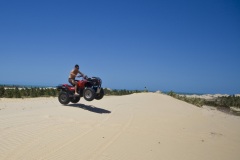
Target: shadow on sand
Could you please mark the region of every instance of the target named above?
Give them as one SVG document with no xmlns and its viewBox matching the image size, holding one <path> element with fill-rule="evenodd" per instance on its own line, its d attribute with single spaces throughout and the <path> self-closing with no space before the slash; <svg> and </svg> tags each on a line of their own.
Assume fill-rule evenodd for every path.
<svg viewBox="0 0 240 160">
<path fill-rule="evenodd" d="M 102 114 L 107 114 L 111 113 L 111 111 L 96 107 L 91 105 L 79 104 L 71 104 L 67 105 L 67 106 L 79 108 L 90 111 L 91 112 Z"/>
</svg>

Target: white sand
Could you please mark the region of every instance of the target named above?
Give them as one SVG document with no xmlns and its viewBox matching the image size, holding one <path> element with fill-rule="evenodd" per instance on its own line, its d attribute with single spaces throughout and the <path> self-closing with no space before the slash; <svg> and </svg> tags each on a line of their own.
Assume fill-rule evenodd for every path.
<svg viewBox="0 0 240 160">
<path fill-rule="evenodd" d="M 240 156 L 239 152 L 240 146 L 240 117 L 230 115 L 214 110 L 207 108 L 200 108 L 175 99 L 166 95 L 154 93 L 143 93 L 124 96 L 107 96 L 99 101 L 86 102 L 82 97 L 80 103 L 66 106 L 61 105 L 56 98 L 13 99 L 0 99 L 0 160 L 79 160 L 163 160 L 239 160 Z"/>
</svg>

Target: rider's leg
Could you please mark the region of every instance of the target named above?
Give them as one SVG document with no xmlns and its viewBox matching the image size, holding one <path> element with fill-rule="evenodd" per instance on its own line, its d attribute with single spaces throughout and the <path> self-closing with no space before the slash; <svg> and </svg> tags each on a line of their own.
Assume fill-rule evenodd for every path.
<svg viewBox="0 0 240 160">
<path fill-rule="evenodd" d="M 77 82 L 75 80 L 75 95 L 79 95 L 77 92 Z"/>
</svg>

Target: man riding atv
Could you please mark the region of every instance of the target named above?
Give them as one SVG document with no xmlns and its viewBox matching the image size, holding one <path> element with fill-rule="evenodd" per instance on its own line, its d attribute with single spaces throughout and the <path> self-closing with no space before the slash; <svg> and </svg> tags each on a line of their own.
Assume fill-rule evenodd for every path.
<svg viewBox="0 0 240 160">
<path fill-rule="evenodd" d="M 84 79 L 86 77 L 83 73 L 79 71 L 79 66 L 77 63 L 74 68 L 70 73 L 68 80 L 70 84 L 72 84 L 75 88 L 75 94 L 73 95 L 79 96 L 79 94 L 77 92 L 77 81 L 75 81 L 75 77 L 77 76 L 77 77 L 81 77 L 81 75 Z M 81 74 L 79 76 L 76 75 Z"/>
<path fill-rule="evenodd" d="M 83 97 L 87 101 L 91 101 L 95 99 L 98 100 L 102 99 L 104 96 L 104 91 L 102 87 L 101 88 L 102 82 L 101 78 L 97 77 L 88 77 L 79 71 L 79 66 L 75 64 L 75 68 L 70 72 L 69 79 L 69 83 L 73 84 L 71 85 L 65 84 L 61 84 L 57 86 L 57 90 L 59 91 L 58 99 L 60 103 L 65 105 L 69 103 L 70 102 L 75 103 L 79 102 L 80 98 Z M 83 79 L 81 80 L 75 80 L 75 77 L 83 77 Z M 79 76 L 77 75 L 80 74 Z"/>
</svg>

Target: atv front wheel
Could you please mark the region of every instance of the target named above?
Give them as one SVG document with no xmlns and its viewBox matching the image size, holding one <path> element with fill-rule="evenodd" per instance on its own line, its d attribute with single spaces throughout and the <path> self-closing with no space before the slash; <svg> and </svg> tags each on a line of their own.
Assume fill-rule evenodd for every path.
<svg viewBox="0 0 240 160">
<path fill-rule="evenodd" d="M 83 95 L 84 99 L 88 101 L 92 101 L 95 97 L 96 93 L 95 92 L 92 88 L 88 88 L 84 89 Z"/>
<path fill-rule="evenodd" d="M 104 91 L 103 88 L 101 88 L 100 93 L 97 94 L 95 98 L 97 100 L 98 100 L 102 99 L 104 95 Z"/>
<path fill-rule="evenodd" d="M 70 99 L 68 93 L 64 92 L 60 92 L 58 98 L 58 99 L 60 103 L 65 105 L 69 103 L 70 101 Z"/>
</svg>

